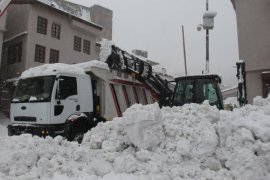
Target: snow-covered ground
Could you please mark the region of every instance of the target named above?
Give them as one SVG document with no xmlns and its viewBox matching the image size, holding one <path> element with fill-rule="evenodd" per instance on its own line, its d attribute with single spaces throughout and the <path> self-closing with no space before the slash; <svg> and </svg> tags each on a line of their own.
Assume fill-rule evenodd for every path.
<svg viewBox="0 0 270 180">
<path fill-rule="evenodd" d="M 27 135 L 9 137 L 5 135 L 0 138 L 0 179 L 52 179 L 57 180 L 61 179 L 68 180 L 74 179 L 103 180 L 158 180 L 205 179 L 212 180 L 223 179 L 251 180 L 258 179 L 263 180 L 270 179 L 270 98 L 264 99 L 258 97 L 254 101 L 254 105 L 249 105 L 233 111 L 220 111 L 206 103 L 201 105 L 193 104 L 170 108 L 166 107 L 161 110 L 157 104 L 143 106 L 137 104 L 128 109 L 121 118 L 115 118 L 112 122 L 101 123 L 85 135 L 81 146 L 74 142 L 68 142 L 60 137 L 44 139 Z"/>
</svg>

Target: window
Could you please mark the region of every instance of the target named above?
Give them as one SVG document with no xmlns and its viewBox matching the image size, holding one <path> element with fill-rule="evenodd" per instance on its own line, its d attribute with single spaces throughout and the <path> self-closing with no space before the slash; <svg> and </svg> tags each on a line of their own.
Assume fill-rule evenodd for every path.
<svg viewBox="0 0 270 180">
<path fill-rule="evenodd" d="M 31 99 L 32 103 L 33 101 L 40 102 L 48 102 L 50 101 L 54 83 L 55 81 L 55 76 L 40 76 L 42 77 L 37 77 L 22 79 L 19 80 L 18 83 L 17 87 L 15 91 L 13 102 L 29 102 Z M 33 97 L 35 98 L 30 98 Z"/>
<path fill-rule="evenodd" d="M 50 49 L 50 58 L 49 63 L 58 63 L 59 61 L 59 51 L 58 50 Z"/>
<path fill-rule="evenodd" d="M 83 48 L 83 53 L 90 54 L 90 46 L 91 42 L 87 40 L 84 39 Z"/>
<path fill-rule="evenodd" d="M 45 61 L 45 54 L 46 48 L 44 46 L 36 45 L 35 50 L 35 61 L 37 62 L 44 63 Z"/>
<path fill-rule="evenodd" d="M 208 100 L 210 105 L 217 105 L 217 107 L 219 106 L 218 97 L 216 90 L 216 89 L 215 85 L 211 82 L 206 82 L 208 81 L 204 82 L 203 83 L 202 87 L 203 91 L 203 98 Z"/>
<path fill-rule="evenodd" d="M 45 34 L 46 36 L 47 32 L 47 26 L 48 20 L 45 18 L 39 16 L 37 20 L 37 33 Z"/>
<path fill-rule="evenodd" d="M 13 63 L 21 62 L 22 60 L 22 42 L 16 44 L 14 44 L 8 47 L 8 53 L 7 64 L 15 64 Z"/>
<path fill-rule="evenodd" d="M 59 24 L 53 23 L 52 25 L 51 36 L 55 38 L 60 39 L 61 26 Z"/>
<path fill-rule="evenodd" d="M 175 96 L 174 99 L 174 103 L 175 105 L 179 105 L 181 106 L 186 103 L 190 103 L 194 102 L 194 98 L 193 93 L 194 95 L 194 88 L 193 90 L 194 85 L 194 81 L 190 80 L 185 80 L 187 81 L 179 81 L 176 86 Z"/>
<path fill-rule="evenodd" d="M 61 99 L 65 99 L 71 96 L 76 95 L 77 95 L 77 82 L 75 77 L 61 76 L 58 79 L 59 83 L 59 87 L 58 89 L 59 93 L 57 93 L 59 98 Z"/>
<path fill-rule="evenodd" d="M 74 50 L 77 51 L 81 51 L 81 43 L 82 39 L 80 37 L 76 36 L 74 36 Z"/>
</svg>

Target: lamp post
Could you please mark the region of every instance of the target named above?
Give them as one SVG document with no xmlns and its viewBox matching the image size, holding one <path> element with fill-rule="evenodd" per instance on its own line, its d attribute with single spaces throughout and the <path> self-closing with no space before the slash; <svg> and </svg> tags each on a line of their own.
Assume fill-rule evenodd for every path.
<svg viewBox="0 0 270 180">
<path fill-rule="evenodd" d="M 209 30 L 213 29 L 214 27 L 214 18 L 217 14 L 217 13 L 213 11 L 209 11 L 209 5 L 208 0 L 206 0 L 206 11 L 203 15 L 203 24 L 199 24 L 197 28 L 198 31 L 202 30 L 200 29 L 202 28 L 206 30 L 206 61 L 205 74 L 209 74 Z"/>
</svg>

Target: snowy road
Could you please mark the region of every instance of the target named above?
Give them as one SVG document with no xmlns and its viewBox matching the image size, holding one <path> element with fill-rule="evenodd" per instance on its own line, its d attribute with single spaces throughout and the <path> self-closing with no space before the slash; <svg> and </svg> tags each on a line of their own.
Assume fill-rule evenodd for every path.
<svg viewBox="0 0 270 180">
<path fill-rule="evenodd" d="M 241 180 L 270 179 L 270 98 L 266 99 L 256 98 L 253 105 L 248 105 L 240 109 L 236 109 L 232 112 L 219 110 L 207 104 L 199 105 L 195 104 L 185 105 L 181 107 L 166 108 L 160 109 L 157 104 L 143 106 L 135 105 L 128 109 L 121 118 L 116 118 L 110 122 L 100 124 L 85 135 L 83 142 L 80 146 L 74 142 L 68 142 L 60 137 L 44 139 L 27 135 L 0 138 L 0 179 L 10 179 L 14 180 L 27 179 L 62 179 L 66 180 L 77 179 L 104 180 L 168 180 L 197 179 L 230 180 L 234 179 Z"/>
</svg>

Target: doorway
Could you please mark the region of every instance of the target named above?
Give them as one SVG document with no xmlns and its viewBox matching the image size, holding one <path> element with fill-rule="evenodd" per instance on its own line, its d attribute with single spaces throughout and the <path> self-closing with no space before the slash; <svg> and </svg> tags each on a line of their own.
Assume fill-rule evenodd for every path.
<svg viewBox="0 0 270 180">
<path fill-rule="evenodd" d="M 263 92 L 263 97 L 266 98 L 270 93 L 270 71 L 266 71 L 268 72 L 262 72 L 262 78 Z"/>
</svg>

